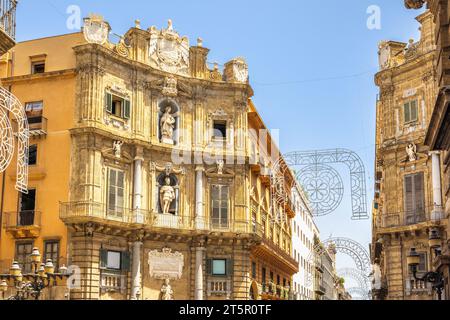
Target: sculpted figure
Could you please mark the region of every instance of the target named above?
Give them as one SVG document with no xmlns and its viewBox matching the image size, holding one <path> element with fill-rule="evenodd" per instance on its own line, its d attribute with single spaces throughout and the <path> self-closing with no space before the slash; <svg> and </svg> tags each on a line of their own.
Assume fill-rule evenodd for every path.
<svg viewBox="0 0 450 320">
<path fill-rule="evenodd" d="M 172 109 L 169 105 L 165 109 L 163 116 L 161 117 L 160 124 L 162 138 L 161 142 L 165 143 L 172 144 L 174 143 L 173 138 L 173 134 L 175 126 L 176 121 L 174 117 L 171 113 Z"/>
<path fill-rule="evenodd" d="M 116 158 L 121 158 L 121 151 L 123 143 L 122 141 L 114 141 L 113 146 L 113 151 Z"/>
<path fill-rule="evenodd" d="M 160 199 L 162 207 L 163 212 L 161 213 L 165 214 L 169 214 L 170 207 L 172 203 L 175 199 L 176 197 L 175 193 L 175 189 L 171 186 L 171 181 L 170 177 L 166 177 L 165 180 L 165 184 L 160 190 Z"/>
<path fill-rule="evenodd" d="M 412 162 L 417 161 L 417 147 L 413 143 L 409 143 L 406 149 L 406 150 L 408 157 L 409 161 Z"/>
<path fill-rule="evenodd" d="M 170 280 L 168 279 L 166 279 L 163 284 L 161 290 L 161 300 L 173 300 L 173 291 L 170 284 Z"/>
</svg>

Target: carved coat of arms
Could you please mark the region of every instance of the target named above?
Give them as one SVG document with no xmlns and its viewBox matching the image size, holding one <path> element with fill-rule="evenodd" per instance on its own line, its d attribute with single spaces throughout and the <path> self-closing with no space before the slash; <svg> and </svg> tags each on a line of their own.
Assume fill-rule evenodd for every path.
<svg viewBox="0 0 450 320">
<path fill-rule="evenodd" d="M 169 20 L 168 27 L 159 31 L 154 27 L 150 28 L 151 37 L 150 38 L 149 52 L 151 64 L 156 68 L 167 72 L 179 74 L 188 75 L 189 71 L 189 41 L 187 37 L 180 37 L 178 33 L 173 28 L 171 20 Z"/>
<path fill-rule="evenodd" d="M 102 17 L 96 16 L 91 16 L 91 17 L 84 19 L 84 24 L 83 31 L 85 38 L 89 43 L 93 43 L 102 45 L 106 43 L 110 31 L 110 27 L 108 23 L 104 21 Z"/>
<path fill-rule="evenodd" d="M 227 80 L 230 81 L 242 83 L 247 83 L 249 78 L 249 73 L 247 64 L 243 58 L 237 58 L 232 60 L 225 65 L 225 75 Z"/>
</svg>

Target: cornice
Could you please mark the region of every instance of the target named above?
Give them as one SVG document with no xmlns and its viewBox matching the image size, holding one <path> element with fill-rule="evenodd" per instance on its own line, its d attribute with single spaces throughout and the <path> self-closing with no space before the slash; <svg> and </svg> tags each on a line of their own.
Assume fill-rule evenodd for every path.
<svg viewBox="0 0 450 320">
<path fill-rule="evenodd" d="M 44 80 L 52 80 L 55 78 L 68 78 L 76 75 L 76 69 L 67 69 L 65 70 L 55 71 L 38 74 L 33 74 L 17 76 L 9 77 L 1 79 L 3 85 L 10 85 L 22 82 L 34 82 Z"/>
</svg>

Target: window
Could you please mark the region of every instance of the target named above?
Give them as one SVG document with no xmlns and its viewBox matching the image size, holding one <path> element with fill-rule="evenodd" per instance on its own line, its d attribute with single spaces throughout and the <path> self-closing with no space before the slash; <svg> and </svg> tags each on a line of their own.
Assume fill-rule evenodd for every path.
<svg viewBox="0 0 450 320">
<path fill-rule="evenodd" d="M 228 122 L 224 121 L 215 120 L 213 123 L 213 138 L 216 140 L 226 140 L 227 138 L 227 123 Z"/>
<path fill-rule="evenodd" d="M 122 252 L 102 249 L 100 251 L 100 268 L 103 269 L 119 271 L 126 271 L 130 269 L 130 254 L 127 252 Z"/>
<path fill-rule="evenodd" d="M 18 242 L 20 243 L 16 243 L 16 248 L 15 259 L 19 264 L 22 270 L 23 274 L 27 273 L 31 273 L 32 269 L 30 256 L 32 252 L 33 246 L 33 242 Z"/>
<path fill-rule="evenodd" d="M 252 278 L 255 279 L 257 278 L 257 264 L 254 262 L 252 262 Z"/>
<path fill-rule="evenodd" d="M 43 109 L 43 102 L 41 101 L 37 101 L 39 102 L 29 102 L 25 103 L 25 110 L 27 114 L 41 113 Z"/>
<path fill-rule="evenodd" d="M 266 268 L 262 268 L 262 285 L 265 286 L 266 284 Z"/>
<path fill-rule="evenodd" d="M 36 74 L 45 73 L 45 61 L 34 61 L 36 62 L 32 62 L 31 66 L 32 70 L 32 74 Z"/>
<path fill-rule="evenodd" d="M 424 173 L 419 173 L 405 176 L 404 181 L 404 198 L 405 202 L 406 222 L 408 224 L 414 224 L 422 222 L 425 220 L 425 210 L 424 187 Z"/>
<path fill-rule="evenodd" d="M 218 260 L 216 259 L 212 261 L 212 275 L 217 276 L 224 276 L 227 274 L 226 271 L 226 260 L 222 259 Z"/>
<path fill-rule="evenodd" d="M 404 121 L 405 123 L 409 123 L 414 122 L 418 120 L 418 111 L 417 100 L 413 100 L 404 104 Z"/>
<path fill-rule="evenodd" d="M 37 145 L 32 145 L 29 147 L 28 158 L 28 165 L 32 166 L 37 164 Z"/>
<path fill-rule="evenodd" d="M 228 219 L 229 213 L 228 211 L 229 187 L 225 185 L 213 185 L 211 189 L 212 207 L 212 224 L 214 228 L 228 228 Z"/>
<path fill-rule="evenodd" d="M 44 262 L 45 262 L 49 259 L 51 259 L 57 271 L 59 268 L 59 241 L 57 240 L 51 240 L 47 241 L 44 241 Z"/>
<path fill-rule="evenodd" d="M 131 104 L 129 99 L 127 99 L 114 95 L 111 93 L 107 92 L 105 97 L 106 103 L 106 112 L 116 117 L 126 119 L 130 119 L 131 108 Z"/>
<path fill-rule="evenodd" d="M 124 200 L 124 172 L 122 171 L 110 168 L 108 171 L 108 215 L 115 217 L 121 218 L 123 214 Z"/>
<path fill-rule="evenodd" d="M 36 189 L 30 189 L 27 194 L 19 193 L 19 207 L 18 222 L 18 226 L 32 226 L 34 223 L 35 212 L 36 194 Z"/>
</svg>

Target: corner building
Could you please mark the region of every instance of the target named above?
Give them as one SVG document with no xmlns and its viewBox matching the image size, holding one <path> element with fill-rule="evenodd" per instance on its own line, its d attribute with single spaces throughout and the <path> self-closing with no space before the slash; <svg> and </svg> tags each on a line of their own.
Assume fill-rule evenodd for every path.
<svg viewBox="0 0 450 320">
<path fill-rule="evenodd" d="M 1 260 L 18 259 L 17 245 L 22 243 L 42 247 L 49 238 L 58 243 L 58 256 L 65 258 L 68 265 L 74 267 L 81 280 L 70 292 L 70 299 L 111 300 L 140 299 L 214 300 L 219 299 L 249 300 L 263 298 L 270 276 L 276 285 L 267 297 L 271 299 L 289 299 L 292 277 L 299 269 L 292 256 L 290 220 L 296 215 L 289 201 L 278 208 L 276 220 L 270 202 L 270 165 L 281 156 L 269 134 L 263 138 L 269 143 L 260 143 L 260 134 L 250 138 L 250 121 L 255 129 L 266 130 L 250 99 L 254 93 L 248 82 L 248 67 L 241 57 L 227 62 L 223 71 L 207 65 L 208 50 L 199 38 L 196 46 L 190 46 L 188 38 L 178 35 L 170 20 L 167 27 L 159 30 L 154 27 L 144 30 L 138 21 L 116 44 L 108 40 L 109 24 L 100 17 L 93 16 L 85 20 L 84 32 L 30 41 L 15 47 L 13 71 L 3 70 L 3 82 L 12 85 L 13 91 L 24 104 L 29 106 L 29 117 L 40 119 L 36 135 L 37 165 L 31 179 L 37 186 L 33 198 L 24 202 L 8 182 L 6 186 L 7 209 L 13 217 L 21 217 L 26 211 L 34 213 L 32 223 L 15 220 L 2 244 L 7 250 Z M 289 170 L 285 175 L 287 195 L 294 180 Z M 262 145 L 269 146 L 267 152 L 255 153 Z M 17 203 L 28 204 L 18 208 Z"/>
</svg>

